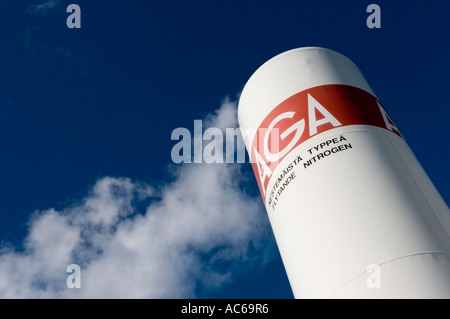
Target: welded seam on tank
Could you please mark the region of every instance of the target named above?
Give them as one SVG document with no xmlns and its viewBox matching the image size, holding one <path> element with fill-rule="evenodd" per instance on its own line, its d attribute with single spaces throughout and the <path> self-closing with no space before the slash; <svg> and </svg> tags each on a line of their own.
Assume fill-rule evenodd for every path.
<svg viewBox="0 0 450 319">
<path fill-rule="evenodd" d="M 412 257 L 423 255 L 439 255 L 448 256 L 449 260 L 450 258 L 450 254 L 446 252 L 436 252 L 430 251 L 432 252 L 424 252 L 411 254 L 398 257 L 392 259 L 381 263 L 376 266 L 381 266 L 385 264 L 390 263 L 403 258 Z M 367 270 L 365 270 L 358 274 L 353 277 L 347 281 L 338 288 L 330 295 L 329 299 L 332 299 L 334 295 L 335 295 L 346 286 L 357 278 L 363 275 L 367 275 Z"/>
</svg>

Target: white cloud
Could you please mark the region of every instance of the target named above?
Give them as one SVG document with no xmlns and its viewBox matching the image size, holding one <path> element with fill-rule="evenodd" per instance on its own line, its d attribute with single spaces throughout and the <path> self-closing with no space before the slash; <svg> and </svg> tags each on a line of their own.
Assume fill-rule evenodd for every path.
<svg viewBox="0 0 450 319">
<path fill-rule="evenodd" d="M 172 183 L 160 187 L 137 182 L 126 178 L 105 177 L 98 180 L 85 198 L 78 203 L 61 211 L 51 209 L 36 213 L 31 219 L 29 233 L 24 242 L 24 251 L 17 251 L 7 245 L 0 249 L 0 298 L 176 298 L 199 297 L 206 291 L 215 290 L 232 281 L 245 271 L 263 265 L 271 258 L 274 246 L 270 240 L 270 229 L 259 198 L 248 197 L 240 190 L 241 166 L 237 164 L 186 164 L 176 169 Z M 235 112 L 236 104 L 227 100 L 215 114 L 208 117 L 209 124 L 218 127 L 236 126 Z M 73 262 L 81 267 L 81 288 L 68 289 L 66 285 L 66 267 Z"/>
<path fill-rule="evenodd" d="M 28 12 L 31 14 L 43 14 L 49 11 L 54 8 L 59 4 L 59 0 L 49 0 L 45 2 L 40 4 L 33 5 L 28 8 Z"/>
</svg>

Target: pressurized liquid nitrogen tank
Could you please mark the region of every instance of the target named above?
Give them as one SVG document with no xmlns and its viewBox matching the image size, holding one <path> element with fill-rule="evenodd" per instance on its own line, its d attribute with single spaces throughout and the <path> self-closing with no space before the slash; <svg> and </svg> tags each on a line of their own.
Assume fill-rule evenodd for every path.
<svg viewBox="0 0 450 319">
<path fill-rule="evenodd" d="M 239 124 L 290 284 L 296 298 L 450 298 L 450 214 L 449 209 L 411 150 L 399 130 L 354 63 L 341 54 L 325 48 L 306 47 L 288 51 L 274 57 L 261 66 L 248 80 L 240 97 L 238 109 Z"/>
</svg>

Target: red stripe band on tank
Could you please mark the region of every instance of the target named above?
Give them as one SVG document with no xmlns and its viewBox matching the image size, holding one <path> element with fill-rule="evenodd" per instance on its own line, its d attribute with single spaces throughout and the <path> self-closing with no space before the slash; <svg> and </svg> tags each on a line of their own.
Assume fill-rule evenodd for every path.
<svg viewBox="0 0 450 319">
<path fill-rule="evenodd" d="M 316 135 L 338 127 L 354 125 L 365 125 L 376 126 L 388 130 L 401 137 L 401 134 L 380 103 L 373 95 L 361 89 L 352 86 L 332 84 L 313 87 L 295 94 L 283 101 L 270 112 L 263 121 L 257 131 L 253 140 L 250 154 L 250 158 L 264 202 L 267 187 L 272 174 L 283 159 L 296 147 Z"/>
</svg>

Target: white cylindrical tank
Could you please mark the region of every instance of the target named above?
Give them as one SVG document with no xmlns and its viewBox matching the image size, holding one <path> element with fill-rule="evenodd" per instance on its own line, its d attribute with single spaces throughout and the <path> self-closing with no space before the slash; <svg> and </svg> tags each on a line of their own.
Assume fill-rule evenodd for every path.
<svg viewBox="0 0 450 319">
<path fill-rule="evenodd" d="M 291 287 L 296 298 L 450 298 L 450 213 L 448 207 L 355 64 L 343 55 L 325 48 L 307 47 L 288 51 L 274 57 L 261 66 L 249 79 L 240 97 L 238 111 L 239 124 Z"/>
</svg>

